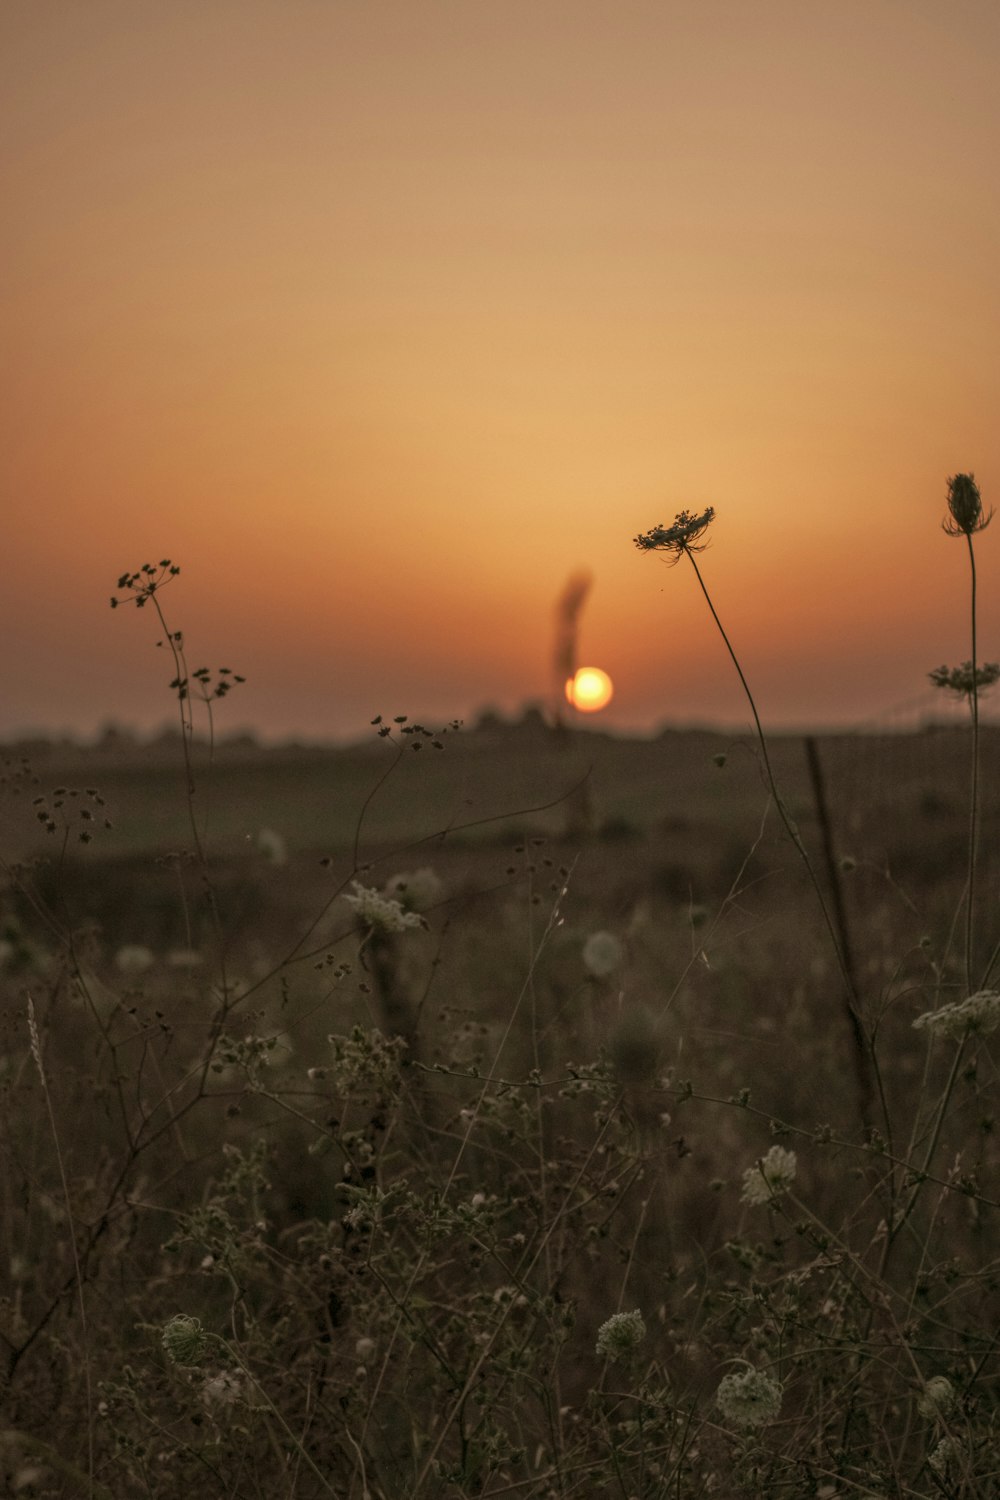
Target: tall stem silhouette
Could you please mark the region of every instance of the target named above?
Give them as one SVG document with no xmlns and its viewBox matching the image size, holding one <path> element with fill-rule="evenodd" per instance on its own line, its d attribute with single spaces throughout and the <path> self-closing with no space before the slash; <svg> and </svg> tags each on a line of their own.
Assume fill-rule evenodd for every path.
<svg viewBox="0 0 1000 1500">
<path fill-rule="evenodd" d="M 682 542 L 680 547 L 690 563 L 706 603 L 737 673 L 752 714 L 768 786 L 785 829 L 802 859 L 815 893 L 837 962 L 846 993 L 848 1018 L 851 1029 L 860 1112 L 864 1124 L 871 1125 L 873 1092 L 869 1054 L 860 1013 L 860 1004 L 855 983 L 823 890 L 806 847 L 782 800 L 773 768 L 765 735 L 753 695 L 732 644 L 717 612 L 691 549 Z"/>
</svg>

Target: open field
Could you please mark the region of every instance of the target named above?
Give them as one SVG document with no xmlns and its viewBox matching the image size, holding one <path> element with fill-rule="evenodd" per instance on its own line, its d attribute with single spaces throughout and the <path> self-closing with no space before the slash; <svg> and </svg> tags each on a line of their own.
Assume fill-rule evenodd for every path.
<svg viewBox="0 0 1000 1500">
<path fill-rule="evenodd" d="M 190 798 L 178 744 L 8 755 L 3 835 L 4 1217 L 11 1290 L 3 1314 L 9 1428 L 0 1447 L 8 1485 L 35 1496 L 403 1496 L 994 1495 L 998 1170 L 988 1036 L 939 1041 L 912 1021 L 966 992 L 961 911 L 966 872 L 968 732 L 819 738 L 817 783 L 801 736 L 775 737 L 770 748 L 783 799 L 811 855 L 821 898 L 767 795 L 756 740 L 691 730 L 642 741 L 549 730 L 530 717 L 522 726 L 444 734 L 441 751 L 397 736 L 344 750 L 195 749 Z M 985 729 L 981 746 L 982 819 L 973 969 L 990 978 L 998 930 L 1000 734 Z"/>
</svg>

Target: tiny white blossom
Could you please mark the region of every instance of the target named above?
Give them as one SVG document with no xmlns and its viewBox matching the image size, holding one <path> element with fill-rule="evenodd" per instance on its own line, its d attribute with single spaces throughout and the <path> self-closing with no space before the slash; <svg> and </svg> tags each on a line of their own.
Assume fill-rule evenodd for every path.
<svg viewBox="0 0 1000 1500">
<path fill-rule="evenodd" d="M 935 1376 L 927 1381 L 917 1402 L 918 1411 L 925 1417 L 932 1419 L 946 1416 L 955 1404 L 955 1392 L 951 1382 L 945 1376 Z"/>
<path fill-rule="evenodd" d="M 216 1410 L 232 1406 L 246 1399 L 245 1378 L 240 1373 L 224 1370 L 207 1379 L 202 1386 L 201 1399 L 204 1405 L 210 1410 Z"/>
<path fill-rule="evenodd" d="M 385 896 L 376 889 L 363 886 L 358 881 L 353 881 L 354 895 L 345 895 L 344 899 L 353 909 L 360 923 L 366 927 L 386 933 L 399 933 L 422 926 L 418 913 L 404 911 L 399 901 Z"/>
<path fill-rule="evenodd" d="M 954 1476 L 962 1460 L 962 1450 L 954 1438 L 946 1436 L 937 1445 L 927 1460 L 928 1465 L 940 1479 L 947 1480 Z"/>
<path fill-rule="evenodd" d="M 592 933 L 583 945 L 582 955 L 585 966 L 595 977 L 602 978 L 607 976 L 621 965 L 623 954 L 622 945 L 617 937 L 609 932 L 603 930 Z"/>
<path fill-rule="evenodd" d="M 782 1401 L 782 1389 L 779 1383 L 762 1371 L 752 1368 L 740 1373 L 732 1373 L 722 1378 L 716 1394 L 716 1403 L 726 1419 L 734 1426 L 746 1429 L 764 1426 L 779 1414 Z"/>
<path fill-rule="evenodd" d="M 960 1040 L 968 1033 L 989 1033 L 1000 1027 L 1000 993 L 989 990 L 981 990 L 961 1001 L 949 1003 L 937 1010 L 924 1013 L 913 1022 L 914 1029 L 926 1029 L 935 1034 Z"/>
<path fill-rule="evenodd" d="M 259 830 L 256 840 L 257 848 L 266 861 L 277 866 L 287 864 L 288 855 L 286 841 L 280 833 L 273 829 L 266 827 Z"/>
<path fill-rule="evenodd" d="M 204 961 L 202 954 L 196 950 L 188 948 L 172 950 L 167 957 L 167 962 L 170 967 L 181 970 L 190 970 L 200 967 Z"/>
<path fill-rule="evenodd" d="M 744 1172 L 741 1199 L 743 1203 L 753 1206 L 765 1204 L 788 1189 L 796 1175 L 797 1158 L 795 1153 L 775 1144 L 755 1165 Z"/>
<path fill-rule="evenodd" d="M 155 961 L 153 952 L 147 947 L 135 944 L 121 946 L 116 953 L 114 961 L 117 969 L 124 975 L 138 975 L 149 969 Z"/>
</svg>

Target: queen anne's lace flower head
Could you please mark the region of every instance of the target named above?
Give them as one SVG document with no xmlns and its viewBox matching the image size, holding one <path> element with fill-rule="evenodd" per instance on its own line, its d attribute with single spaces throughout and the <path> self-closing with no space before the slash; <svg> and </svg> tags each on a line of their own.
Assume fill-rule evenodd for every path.
<svg viewBox="0 0 1000 1500">
<path fill-rule="evenodd" d="M 615 1360 L 627 1360 L 637 1349 L 646 1335 L 646 1327 L 640 1311 L 636 1310 L 628 1313 L 617 1313 L 603 1323 L 598 1331 L 596 1350 L 597 1354 Z"/>
<path fill-rule="evenodd" d="M 582 954 L 584 964 L 591 974 L 599 978 L 608 977 L 621 963 L 623 954 L 621 942 L 614 934 L 603 930 L 591 934 L 584 943 Z"/>
<path fill-rule="evenodd" d="M 721 1381 L 716 1394 L 716 1403 L 726 1420 L 735 1427 L 749 1429 L 765 1426 L 779 1414 L 783 1395 L 781 1385 L 767 1374 L 753 1367 L 742 1372 L 729 1374 Z"/>
<path fill-rule="evenodd" d="M 385 933 L 399 933 L 422 926 L 418 913 L 405 911 L 399 900 L 385 896 L 376 889 L 363 886 L 358 881 L 352 881 L 354 894 L 345 895 L 344 899 L 353 909 L 360 923 L 368 928 Z"/>
<path fill-rule="evenodd" d="M 788 1189 L 796 1175 L 797 1163 L 796 1153 L 775 1144 L 755 1165 L 744 1172 L 741 1199 L 743 1203 L 753 1206 L 765 1204 Z"/>
<path fill-rule="evenodd" d="M 955 1390 L 950 1381 L 944 1376 L 935 1376 L 927 1381 L 917 1402 L 918 1410 L 922 1416 L 932 1419 L 943 1417 L 955 1406 Z"/>
<path fill-rule="evenodd" d="M 659 525 L 634 538 L 635 545 L 641 550 L 649 551 L 653 550 L 668 553 L 675 563 L 684 552 L 694 552 L 704 550 L 706 543 L 701 540 L 716 515 L 713 507 L 709 506 L 702 513 L 692 514 L 686 510 L 679 513 L 670 527 Z"/>
<path fill-rule="evenodd" d="M 970 1033 L 983 1034 L 996 1030 L 1000 1024 L 1000 992 L 989 990 L 981 990 L 961 1001 L 950 1003 L 934 1011 L 923 1013 L 912 1022 L 915 1029 L 927 1030 L 933 1034 L 960 1040 Z"/>
<path fill-rule="evenodd" d="M 197 1317 L 179 1314 L 171 1318 L 162 1330 L 161 1343 L 166 1355 L 173 1363 L 181 1365 L 196 1365 L 202 1362 L 210 1351 L 212 1346 L 211 1336 L 205 1331 L 201 1322 Z"/>
</svg>

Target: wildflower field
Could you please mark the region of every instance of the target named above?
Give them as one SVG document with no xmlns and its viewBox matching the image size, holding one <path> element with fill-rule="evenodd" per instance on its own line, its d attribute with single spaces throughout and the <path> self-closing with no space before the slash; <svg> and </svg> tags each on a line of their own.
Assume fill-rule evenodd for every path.
<svg viewBox="0 0 1000 1500">
<path fill-rule="evenodd" d="M 0 1492 L 35 1497 L 405 1500 L 721 1497 L 988 1497 L 1000 1493 L 997 1401 L 1000 1252 L 994 1041 L 1000 1022 L 1000 733 L 980 712 L 992 676 L 975 639 L 975 550 L 987 519 L 970 475 L 949 484 L 948 543 L 972 562 L 971 659 L 933 678 L 967 710 L 946 727 L 886 735 L 766 736 L 729 638 L 754 725 L 744 734 L 674 731 L 642 742 L 545 724 L 421 725 L 385 706 L 355 748 L 266 750 L 220 738 L 237 673 L 188 668 L 181 580 L 169 562 L 121 575 L 115 597 L 174 652 L 177 737 L 152 746 L 9 750 L 4 761 L 0 951 L 3 1033 Z M 720 631 L 699 551 L 712 511 L 636 539 L 695 571 Z"/>
</svg>

